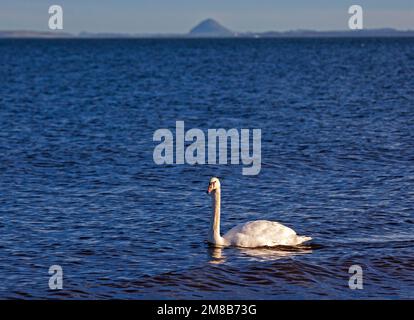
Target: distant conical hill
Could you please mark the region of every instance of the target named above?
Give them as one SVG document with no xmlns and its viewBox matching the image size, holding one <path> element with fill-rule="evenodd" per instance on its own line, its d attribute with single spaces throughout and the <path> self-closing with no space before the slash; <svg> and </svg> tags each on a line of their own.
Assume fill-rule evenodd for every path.
<svg viewBox="0 0 414 320">
<path fill-rule="evenodd" d="M 220 24 L 216 20 L 212 19 L 206 19 L 201 22 L 193 28 L 190 30 L 189 35 L 191 36 L 202 37 L 225 37 L 234 36 L 234 32 L 233 32 Z"/>
</svg>

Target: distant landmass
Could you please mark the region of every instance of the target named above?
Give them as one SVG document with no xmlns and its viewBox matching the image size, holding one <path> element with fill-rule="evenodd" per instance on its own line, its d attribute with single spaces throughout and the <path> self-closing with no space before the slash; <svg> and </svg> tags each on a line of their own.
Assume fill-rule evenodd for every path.
<svg viewBox="0 0 414 320">
<path fill-rule="evenodd" d="M 5 31 L 1 31 L 0 29 L 0 38 L 67 38 L 74 37 L 74 35 L 72 34 L 59 31 L 60 32 L 44 31 L 35 31 L 21 30 Z"/>
<path fill-rule="evenodd" d="M 323 37 L 327 38 L 334 37 L 414 37 L 414 30 L 398 30 L 390 28 L 354 30 L 332 31 L 299 30 L 285 31 L 281 32 L 277 31 L 259 32 L 235 32 L 225 27 L 214 19 L 209 18 L 200 22 L 187 33 L 173 34 L 164 33 L 149 34 L 113 33 L 98 33 L 82 32 L 78 34 L 72 34 L 59 31 L 27 31 L 23 30 L 11 31 L 0 31 L 0 38 L 306 38 Z"/>
<path fill-rule="evenodd" d="M 211 19 L 208 19 L 204 20 L 197 25 L 193 28 L 190 31 L 188 35 L 194 37 L 232 37 L 236 34 L 232 31 L 223 26 L 219 23 L 213 19 L 209 18 Z"/>
</svg>

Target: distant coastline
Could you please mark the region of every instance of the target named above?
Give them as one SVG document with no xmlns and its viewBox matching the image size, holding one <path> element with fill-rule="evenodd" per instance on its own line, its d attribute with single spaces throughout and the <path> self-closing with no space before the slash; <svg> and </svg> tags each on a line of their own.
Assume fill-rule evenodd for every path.
<svg viewBox="0 0 414 320">
<path fill-rule="evenodd" d="M 42 31 L 20 30 L 0 30 L 0 38 L 50 38 L 48 39 L 69 38 L 82 39 L 127 38 L 131 39 L 138 38 L 181 38 L 185 39 L 190 38 L 334 38 L 352 38 L 356 37 L 360 38 L 369 37 L 414 37 L 414 30 L 400 30 L 391 28 L 352 30 L 323 31 L 311 30 L 272 31 L 262 32 L 241 32 L 233 31 L 223 26 L 213 19 L 205 19 L 194 27 L 187 33 L 103 33 L 81 32 L 77 34 L 58 31 Z"/>
</svg>

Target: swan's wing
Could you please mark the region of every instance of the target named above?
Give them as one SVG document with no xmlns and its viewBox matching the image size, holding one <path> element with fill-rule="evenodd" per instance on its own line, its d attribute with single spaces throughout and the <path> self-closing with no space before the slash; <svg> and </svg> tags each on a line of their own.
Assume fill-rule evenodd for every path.
<svg viewBox="0 0 414 320">
<path fill-rule="evenodd" d="M 272 246 L 279 245 L 295 245 L 297 241 L 297 236 L 295 231 L 277 222 L 262 220 L 257 220 L 238 225 L 226 233 L 223 237 L 228 244 L 237 246 L 246 247 Z"/>
</svg>

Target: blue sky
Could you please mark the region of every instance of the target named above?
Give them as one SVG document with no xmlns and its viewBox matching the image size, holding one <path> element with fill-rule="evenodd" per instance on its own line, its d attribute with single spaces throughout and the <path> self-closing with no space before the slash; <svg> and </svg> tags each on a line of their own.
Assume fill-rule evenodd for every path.
<svg viewBox="0 0 414 320">
<path fill-rule="evenodd" d="M 204 0 L 86 0 L 0 0 L 0 30 L 47 30 L 48 20 L 48 7 L 53 4 L 58 4 L 63 7 L 64 15 L 64 31 L 76 33 L 81 31 L 98 32 L 167 33 L 179 33 L 186 32 L 197 23 L 206 18 L 214 18 L 229 28 L 236 31 L 257 31 L 302 29 L 333 30 L 347 29 L 348 13 L 348 7 L 353 4 L 360 4 L 364 10 L 364 28 L 376 28 L 391 27 L 399 29 L 414 29 L 414 0 L 311 0 Z"/>
</svg>

